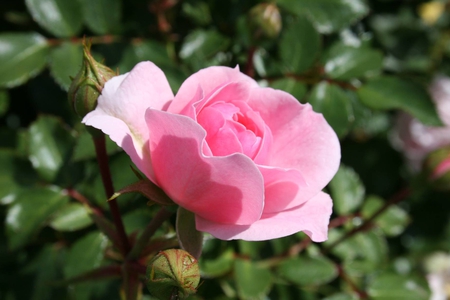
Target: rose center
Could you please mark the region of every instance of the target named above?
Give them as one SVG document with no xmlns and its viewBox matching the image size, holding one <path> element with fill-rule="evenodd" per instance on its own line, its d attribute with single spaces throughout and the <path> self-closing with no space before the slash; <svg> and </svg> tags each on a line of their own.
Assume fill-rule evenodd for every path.
<svg viewBox="0 0 450 300">
<path fill-rule="evenodd" d="M 258 113 L 253 111 L 245 102 L 239 101 L 235 101 L 231 103 L 217 102 L 203 108 L 197 117 L 197 122 L 207 131 L 206 141 L 211 150 L 212 154 L 216 156 L 226 156 L 237 152 L 242 153 L 254 159 L 258 152 L 261 146 L 264 129 L 264 123 Z"/>
</svg>

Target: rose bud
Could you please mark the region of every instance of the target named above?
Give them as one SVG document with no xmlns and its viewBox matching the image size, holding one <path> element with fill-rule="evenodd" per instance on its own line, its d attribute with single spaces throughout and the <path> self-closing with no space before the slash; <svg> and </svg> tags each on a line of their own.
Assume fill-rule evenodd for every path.
<svg viewBox="0 0 450 300">
<path fill-rule="evenodd" d="M 151 260 L 147 268 L 147 274 L 146 285 L 152 296 L 162 300 L 171 299 L 185 299 L 190 295 L 195 293 L 200 280 L 200 274 L 197 260 L 186 251 L 179 249 L 170 249 L 168 250 L 162 251 Z"/>
<path fill-rule="evenodd" d="M 281 17 L 278 8 L 275 4 L 271 3 L 260 3 L 252 8 L 249 13 L 249 24 L 252 34 L 253 39 L 257 41 L 261 39 L 267 38 L 271 39 L 277 37 L 281 29 Z"/>
<path fill-rule="evenodd" d="M 117 75 L 109 68 L 95 60 L 90 53 L 90 44 L 83 43 L 83 60 L 81 69 L 73 80 L 68 92 L 68 98 L 75 113 L 81 117 L 83 117 L 88 113 L 95 109 L 97 104 L 97 100 L 102 91 L 104 85 L 108 80 Z"/>
<path fill-rule="evenodd" d="M 444 125 L 440 127 L 434 127 L 425 125 L 405 112 L 401 112 L 398 116 L 396 122 L 395 127 L 391 135 L 391 141 L 394 147 L 403 153 L 406 158 L 408 165 L 413 172 L 420 172 L 421 167 L 426 156 L 431 152 L 437 149 L 450 145 L 450 78 L 441 76 L 436 78 L 431 85 L 429 89 L 431 97 L 436 107 L 438 114 Z"/>
<path fill-rule="evenodd" d="M 436 188 L 442 190 L 450 190 L 450 146 L 449 146 L 436 150 L 430 153 L 425 160 L 423 166 L 423 171 L 427 178 L 432 184 Z"/>
</svg>

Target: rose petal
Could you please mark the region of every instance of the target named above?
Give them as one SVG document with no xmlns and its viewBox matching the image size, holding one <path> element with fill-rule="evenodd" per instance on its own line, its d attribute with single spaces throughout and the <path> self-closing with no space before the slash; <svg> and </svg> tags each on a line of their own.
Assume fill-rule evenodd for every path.
<svg viewBox="0 0 450 300">
<path fill-rule="evenodd" d="M 312 192 L 307 185 L 305 180 L 298 170 L 277 168 L 261 166 L 258 166 L 264 179 L 265 189 L 265 198 L 264 213 L 275 213 L 301 205 L 315 195 L 317 191 Z"/>
<path fill-rule="evenodd" d="M 289 169 L 293 168 L 299 170 L 312 190 L 320 191 L 330 181 L 338 169 L 340 160 L 340 148 L 339 141 L 335 133 L 321 114 L 315 113 L 309 104 L 303 105 L 288 93 L 270 88 L 259 88 L 253 89 L 248 103 L 254 110 L 259 112 L 271 131 L 273 137 L 269 165 Z"/>
<path fill-rule="evenodd" d="M 208 67 L 210 68 L 203 69 L 186 79 L 180 88 L 174 100 L 168 109 L 169 112 L 187 115 L 193 118 L 193 114 L 190 110 L 195 103 L 202 99 L 209 99 L 217 91 L 226 85 L 235 82 L 242 82 L 247 88 L 256 87 L 259 85 L 255 81 L 246 75 L 240 72 L 238 68 L 232 68 L 220 66 Z M 201 98 L 199 98 L 199 89 L 202 91 Z"/>
<path fill-rule="evenodd" d="M 262 213 L 264 202 L 264 188 L 262 175 L 251 159 L 241 154 L 219 157 L 207 157 L 201 154 L 206 133 L 200 125 L 188 117 L 150 109 L 146 113 L 147 122 L 150 132 L 150 151 L 157 184 L 178 204 L 188 210 L 206 219 L 229 224 L 250 224 L 259 219 Z"/>
<path fill-rule="evenodd" d="M 163 72 L 151 62 L 142 62 L 135 66 L 131 72 L 120 76 L 114 77 L 106 83 L 101 95 L 98 100 L 97 109 L 86 115 L 82 122 L 101 130 L 106 134 L 121 147 L 125 150 L 137 167 L 151 179 L 153 178 L 147 144 L 148 138 L 148 128 L 145 122 L 145 112 L 148 107 L 152 107 L 156 109 L 162 109 L 173 98 L 173 94 Z"/>
<path fill-rule="evenodd" d="M 262 218 L 251 225 L 243 226 L 228 224 L 222 224 L 206 220 L 200 216 L 196 216 L 196 226 L 197 230 L 210 233 L 217 238 L 224 240 L 241 239 L 251 241 L 256 241 L 274 239 L 290 235 L 300 231 L 305 232 L 314 242 L 322 242 L 327 239 L 329 219 L 332 211 L 332 202 L 330 196 L 321 192 L 299 207 L 275 214 L 264 214 Z"/>
</svg>

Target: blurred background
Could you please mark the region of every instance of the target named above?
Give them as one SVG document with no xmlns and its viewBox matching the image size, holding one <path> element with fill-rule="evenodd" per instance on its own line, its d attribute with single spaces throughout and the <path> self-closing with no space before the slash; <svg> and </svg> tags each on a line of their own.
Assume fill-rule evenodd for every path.
<svg viewBox="0 0 450 300">
<path fill-rule="evenodd" d="M 342 163 L 339 172 L 327 188 L 334 201 L 334 211 L 330 224 L 329 241 L 313 245 L 303 233 L 267 242 L 223 241 L 207 238 L 200 263 L 202 283 L 194 299 L 450 299 L 450 177 L 446 163 L 449 159 L 450 129 L 450 25 L 450 5 L 447 1 L 379 0 L 279 0 L 275 1 L 233 0 L 1 0 L 0 7 L 0 300 L 45 299 L 120 299 L 120 279 L 111 278 L 78 283 L 67 280 L 94 269 L 119 261 L 105 236 L 97 230 L 84 198 L 106 212 L 106 204 L 91 139 L 67 98 L 67 89 L 81 67 L 83 36 L 92 41 L 92 56 L 120 73 L 128 72 L 138 62 L 149 59 L 164 71 L 174 92 L 191 73 L 212 65 L 236 66 L 263 85 L 285 90 L 323 114 L 341 139 Z M 138 236 L 155 212 L 142 196 L 131 194 L 118 198 L 127 233 Z M 119 188 L 136 181 L 129 158 L 113 142 L 107 141 L 115 187 Z M 172 220 L 159 229 L 153 241 L 162 243 L 160 248 L 177 246 Z M 142 299 L 153 299 L 144 289 Z"/>
</svg>

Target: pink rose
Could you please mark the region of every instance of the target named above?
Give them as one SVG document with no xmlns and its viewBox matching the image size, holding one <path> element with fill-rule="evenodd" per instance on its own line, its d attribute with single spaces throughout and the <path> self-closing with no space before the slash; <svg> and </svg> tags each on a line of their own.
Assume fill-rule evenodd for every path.
<svg viewBox="0 0 450 300">
<path fill-rule="evenodd" d="M 303 231 L 315 241 L 326 241 L 332 205 L 331 197 L 321 191 L 337 171 L 340 159 L 340 148 L 338 139 L 321 114 L 314 113 L 310 105 L 302 105 L 288 93 L 270 88 L 261 88 L 254 80 L 235 69 L 224 67 L 211 67 L 200 71 L 186 79 L 175 98 L 162 71 L 151 62 L 141 62 L 130 73 L 115 77 L 108 81 L 99 99 L 97 108 L 84 118 L 83 123 L 100 129 L 125 150 L 139 169 L 153 182 L 163 189 L 173 201 L 196 215 L 196 226 L 199 231 L 207 232 L 220 239 L 268 240 Z"/>
<path fill-rule="evenodd" d="M 395 148 L 403 152 L 407 159 L 409 165 L 413 171 L 419 171 L 423 161 L 427 154 L 446 145 L 450 145 L 450 79 L 446 77 L 437 77 L 430 87 L 430 93 L 437 109 L 438 114 L 444 124 L 444 127 L 433 127 L 424 125 L 419 121 L 408 114 L 403 112 L 399 114 L 392 136 L 391 140 Z"/>
</svg>

